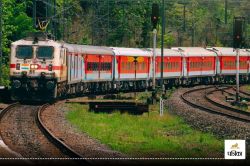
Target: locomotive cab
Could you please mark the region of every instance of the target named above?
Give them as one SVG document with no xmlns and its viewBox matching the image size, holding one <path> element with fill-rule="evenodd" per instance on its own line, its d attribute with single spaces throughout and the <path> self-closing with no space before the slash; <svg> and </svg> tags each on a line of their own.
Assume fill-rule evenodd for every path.
<svg viewBox="0 0 250 166">
<path fill-rule="evenodd" d="M 49 100 L 53 99 L 57 97 L 57 70 L 60 69 L 61 61 L 59 61 L 60 55 L 61 45 L 58 43 L 43 36 L 38 36 L 34 35 L 36 36 L 30 37 L 30 36 L 25 39 L 14 42 L 11 46 L 10 68 L 11 90 L 11 95 L 13 100 Z"/>
</svg>

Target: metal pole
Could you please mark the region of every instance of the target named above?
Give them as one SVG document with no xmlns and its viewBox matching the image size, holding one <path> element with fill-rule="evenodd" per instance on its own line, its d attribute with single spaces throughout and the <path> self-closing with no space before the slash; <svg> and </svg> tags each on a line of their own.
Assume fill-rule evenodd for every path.
<svg viewBox="0 0 250 166">
<path fill-rule="evenodd" d="M 183 24 L 183 32 L 187 31 L 186 30 L 186 3 L 182 4 L 184 5 L 183 16 L 184 17 Z"/>
<path fill-rule="evenodd" d="M 165 0 L 162 0 L 162 27 L 161 42 L 161 82 L 162 92 L 163 92 L 165 91 L 163 77 L 163 69 L 164 53 L 164 42 L 165 26 Z"/>
<path fill-rule="evenodd" d="M 62 11 L 63 17 L 62 30 L 62 38 L 64 42 L 65 40 L 65 20 L 66 22 L 65 17 L 65 0 L 63 0 L 63 13 Z"/>
<path fill-rule="evenodd" d="M 155 28 L 153 31 L 153 84 L 152 88 L 154 92 L 155 90 L 156 84 L 155 86 L 156 82 L 155 78 L 156 76 L 155 77 L 156 71 L 156 66 L 155 62 L 156 58 L 156 43 L 157 31 Z"/>
<path fill-rule="evenodd" d="M 134 98 L 136 101 L 136 95 L 137 97 L 136 90 L 137 89 L 136 84 L 137 84 L 136 79 L 137 75 L 136 77 L 137 73 L 136 69 L 137 65 L 137 62 L 136 57 L 134 61 L 135 65 L 135 80 L 134 93 Z"/>
<path fill-rule="evenodd" d="M 194 20 L 192 20 L 192 47 L 194 47 L 194 43 L 195 33 L 194 24 Z"/>
<path fill-rule="evenodd" d="M 68 41 L 69 39 L 69 30 L 70 32 L 68 25 L 68 11 L 65 12 L 64 13 L 64 18 L 66 18 L 65 22 L 64 23 L 64 35 L 65 41 Z M 68 0 L 64 0 L 64 11 L 65 11 L 66 7 L 67 5 L 68 7 Z"/>
<path fill-rule="evenodd" d="M 164 106 L 164 101 L 162 97 L 160 99 L 160 116 L 162 117 L 163 116 Z"/>
<path fill-rule="evenodd" d="M 55 41 L 57 38 L 57 30 L 56 21 L 54 21 L 53 23 L 54 27 L 53 25 L 54 33 Z M 53 1 L 54 7 L 54 14 L 52 15 L 56 16 L 56 0 Z M 57 19 L 57 18 L 58 17 L 54 18 Z"/>
<path fill-rule="evenodd" d="M 1 81 L 2 79 L 1 80 L 2 76 L 2 11 L 3 5 L 2 4 L 2 0 L 0 0 L 0 83 L 2 83 Z"/>
<path fill-rule="evenodd" d="M 36 0 L 33 0 L 33 24 L 35 30 L 36 28 Z"/>
<path fill-rule="evenodd" d="M 228 0 L 225 0 L 225 24 L 227 24 L 227 12 L 228 4 Z"/>
<path fill-rule="evenodd" d="M 240 60 L 239 55 L 240 57 L 239 53 L 239 49 L 237 47 L 236 52 L 236 58 L 237 56 L 236 65 L 236 101 L 238 104 L 240 100 L 239 99 L 239 71 L 240 69 L 239 58 Z"/>
<path fill-rule="evenodd" d="M 48 5 L 46 4 L 48 4 L 48 0 L 46 0 L 47 3 L 45 3 L 45 20 L 49 19 L 48 18 Z M 46 31 L 48 34 L 50 27 L 50 26 L 49 24 L 47 29 L 46 27 Z"/>
<path fill-rule="evenodd" d="M 136 60 L 134 61 L 135 65 L 135 82 L 136 80 L 137 74 L 136 69 L 137 65 L 137 61 Z"/>
</svg>

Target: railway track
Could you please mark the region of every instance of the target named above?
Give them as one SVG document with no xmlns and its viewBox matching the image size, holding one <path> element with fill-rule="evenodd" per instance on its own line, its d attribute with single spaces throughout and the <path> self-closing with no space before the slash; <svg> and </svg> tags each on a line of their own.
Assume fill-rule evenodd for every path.
<svg viewBox="0 0 250 166">
<path fill-rule="evenodd" d="M 216 87 L 218 91 L 220 91 L 229 95 L 230 96 L 234 97 L 235 99 L 236 94 L 236 90 L 234 86 L 226 86 L 221 88 L 217 87 Z M 244 100 L 250 101 L 250 95 L 247 95 L 247 93 L 243 91 L 240 90 L 239 97 L 242 99 L 246 99 Z"/>
<path fill-rule="evenodd" d="M 231 107 L 229 107 L 221 103 L 216 102 L 209 97 L 207 96 L 210 94 L 215 91 L 217 91 L 221 90 L 213 86 L 208 86 L 210 87 L 205 87 L 201 88 L 193 89 L 186 92 L 181 95 L 182 100 L 189 105 L 191 105 L 191 106 L 199 109 L 205 111 L 215 114 L 223 115 L 224 116 L 237 120 L 247 122 L 249 123 L 250 121 L 250 113 L 248 112 L 242 111 L 242 110 Z"/>
<path fill-rule="evenodd" d="M 244 91 L 240 90 L 240 94 L 241 93 L 247 96 L 250 96 L 250 93 L 248 93 Z"/>
<path fill-rule="evenodd" d="M 1 111 L 0 116 L 0 131 L 1 137 L 6 144 L 14 151 L 18 152 L 25 158 L 43 158 L 48 159 L 52 158 L 61 159 L 69 158 L 73 159 L 80 159 L 78 160 L 64 160 L 64 164 L 76 164 L 90 165 L 90 162 L 86 160 L 79 154 L 65 144 L 58 138 L 56 137 L 46 128 L 41 119 L 41 115 L 44 110 L 50 105 L 48 104 L 38 106 L 22 105 L 18 103 L 10 105 L 6 108 Z"/>
</svg>

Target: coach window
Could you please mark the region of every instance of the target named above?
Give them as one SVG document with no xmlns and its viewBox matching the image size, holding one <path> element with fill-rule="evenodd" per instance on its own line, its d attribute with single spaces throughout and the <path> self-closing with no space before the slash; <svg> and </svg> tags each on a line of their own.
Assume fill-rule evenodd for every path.
<svg viewBox="0 0 250 166">
<path fill-rule="evenodd" d="M 145 62 L 142 62 L 141 70 L 142 69 L 144 72 L 145 68 Z"/>
<path fill-rule="evenodd" d="M 87 70 L 90 71 L 91 69 L 91 63 L 89 61 L 87 64 Z"/>
<path fill-rule="evenodd" d="M 107 71 L 110 70 L 108 68 L 108 64 L 110 63 L 105 62 L 103 66 L 104 66 L 104 69 L 102 70 Z"/>
<path fill-rule="evenodd" d="M 123 62 L 123 71 L 127 71 L 128 65 L 130 65 L 126 62 Z"/>
<path fill-rule="evenodd" d="M 227 67 L 228 67 L 228 62 L 226 62 L 228 61 L 224 62 L 224 66 Z"/>
<path fill-rule="evenodd" d="M 101 67 L 100 66 L 100 71 L 105 71 L 106 69 L 106 64 L 104 63 L 100 63 Z"/>
<path fill-rule="evenodd" d="M 98 71 L 98 63 L 97 62 L 93 62 L 93 71 Z"/>
</svg>

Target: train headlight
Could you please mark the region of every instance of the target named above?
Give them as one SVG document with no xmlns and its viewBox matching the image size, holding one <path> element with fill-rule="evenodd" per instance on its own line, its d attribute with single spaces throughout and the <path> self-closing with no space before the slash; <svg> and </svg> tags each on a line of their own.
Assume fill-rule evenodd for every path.
<svg viewBox="0 0 250 166">
<path fill-rule="evenodd" d="M 38 69 L 38 65 L 36 64 L 31 64 L 30 67 L 32 70 Z"/>
<path fill-rule="evenodd" d="M 55 87 L 55 83 L 52 81 L 48 81 L 46 84 L 46 88 L 49 90 L 53 90 Z"/>
<path fill-rule="evenodd" d="M 21 82 L 18 80 L 14 80 L 13 83 L 13 87 L 17 89 L 21 87 Z"/>
</svg>

